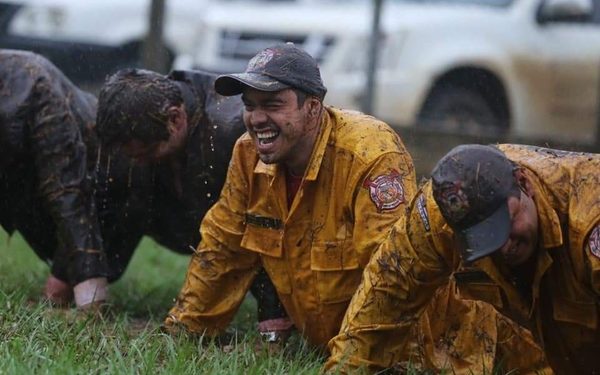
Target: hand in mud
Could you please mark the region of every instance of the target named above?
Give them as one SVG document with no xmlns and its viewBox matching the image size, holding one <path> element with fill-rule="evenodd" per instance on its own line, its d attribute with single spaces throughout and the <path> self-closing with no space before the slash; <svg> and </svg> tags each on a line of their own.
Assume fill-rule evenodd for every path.
<svg viewBox="0 0 600 375">
<path fill-rule="evenodd" d="M 47 280 L 44 289 L 44 294 L 45 298 L 53 304 L 62 307 L 64 307 L 68 305 L 72 302 L 74 297 L 73 290 L 69 284 L 57 278 L 52 275 L 50 275 Z"/>
</svg>

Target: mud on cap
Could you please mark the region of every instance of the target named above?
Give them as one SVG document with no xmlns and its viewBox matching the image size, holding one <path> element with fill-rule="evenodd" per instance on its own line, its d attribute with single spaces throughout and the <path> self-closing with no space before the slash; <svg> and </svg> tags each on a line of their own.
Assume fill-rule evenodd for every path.
<svg viewBox="0 0 600 375">
<path fill-rule="evenodd" d="M 315 59 L 303 50 L 297 47 L 292 42 L 269 47 L 261 51 L 250 60 L 244 73 L 220 75 L 215 82 L 215 89 L 217 93 L 226 96 L 231 96 L 241 94 L 244 86 L 249 86 L 258 90 L 271 92 L 278 91 L 288 88 L 295 88 L 314 96 L 323 99 L 327 91 L 322 82 L 319 68 Z"/>
<path fill-rule="evenodd" d="M 434 198 L 447 222 L 463 241 L 462 257 L 465 261 L 470 262 L 491 254 L 502 246 L 508 238 L 512 226 L 507 201 L 510 196 L 519 196 L 520 190 L 514 175 L 515 166 L 497 147 L 480 145 L 461 145 L 453 149 L 440 160 L 434 168 L 431 178 Z"/>
</svg>

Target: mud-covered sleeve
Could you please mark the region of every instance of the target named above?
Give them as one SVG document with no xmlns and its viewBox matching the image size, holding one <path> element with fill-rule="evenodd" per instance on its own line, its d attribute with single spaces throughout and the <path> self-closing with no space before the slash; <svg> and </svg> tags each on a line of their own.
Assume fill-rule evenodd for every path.
<svg viewBox="0 0 600 375">
<path fill-rule="evenodd" d="M 379 244 L 386 237 L 393 225 L 406 211 L 407 204 L 414 195 L 416 188 L 415 173 L 411 157 L 405 150 L 395 150 L 380 156 L 372 163 L 367 166 L 361 174 L 355 189 L 352 209 L 354 217 L 354 229 L 352 235 L 352 241 L 361 261 L 361 267 L 364 267 Z"/>
<path fill-rule="evenodd" d="M 325 370 L 347 372 L 362 367 L 375 371 L 391 367 L 397 362 L 406 360 L 410 352 L 406 346 L 412 338 L 412 329 L 439 286 L 447 282 L 450 271 L 450 260 L 438 253 L 434 240 L 430 233 L 435 225 L 429 218 L 426 211 L 419 211 L 417 201 L 424 198 L 420 195 L 412 201 L 409 213 L 395 223 L 388 237 L 382 242 L 365 269 L 361 283 L 348 308 L 340 332 L 328 344 L 331 355 L 325 366 Z"/>
<path fill-rule="evenodd" d="M 175 304 L 166 318 L 164 326 L 168 331 L 175 332 L 182 328 L 186 331 L 214 336 L 222 332 L 233 318 L 260 266 L 260 260 L 257 254 L 241 249 L 240 244 L 244 231 L 248 191 L 247 168 L 243 167 L 245 160 L 237 144 L 228 171 L 226 181 L 218 201 L 208 212 L 202 222 L 200 231 L 202 239 L 195 253 L 192 255 L 184 283 Z"/>
<path fill-rule="evenodd" d="M 31 145 L 39 182 L 38 191 L 45 201 L 57 228 L 58 244 L 52 264 L 52 273 L 57 277 L 74 284 L 93 277 L 107 276 L 106 261 L 101 239 L 93 194 L 91 177 L 88 173 L 86 147 L 82 138 L 83 125 L 78 123 L 78 117 L 74 115 L 72 108 L 78 105 L 79 98 L 60 84 L 60 77 L 48 75 L 37 79 L 31 98 L 31 106 L 32 119 L 30 127 Z M 90 121 L 93 121 L 93 114 L 90 114 Z"/>
</svg>

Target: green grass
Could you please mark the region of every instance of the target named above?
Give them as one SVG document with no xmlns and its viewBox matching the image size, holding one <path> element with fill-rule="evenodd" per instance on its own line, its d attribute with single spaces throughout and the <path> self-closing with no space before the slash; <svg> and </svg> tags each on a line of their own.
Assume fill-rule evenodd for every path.
<svg viewBox="0 0 600 375">
<path fill-rule="evenodd" d="M 40 298 L 43 286 L 49 271 L 47 265 L 38 259 L 18 233 L 10 238 L 0 229 L 0 374 L 230 374 L 318 374 L 325 359 L 307 346 L 300 337 L 294 336 L 284 352 L 270 356 L 265 352 L 257 352 L 253 349 L 259 340 L 256 329 L 256 304 L 253 298 L 247 297 L 231 325 L 231 331 L 237 339 L 237 343 L 225 347 L 184 337 L 174 337 L 162 333 L 159 328 L 183 282 L 189 257 L 175 254 L 159 246 L 149 239 L 144 239 L 138 248 L 123 278 L 110 286 L 111 301 L 109 311 L 101 316 L 84 314 L 73 308 L 63 309 L 51 307 Z M 420 373 L 410 366 L 407 372 L 411 375 Z M 491 374 L 502 374 L 500 370 Z"/>
<path fill-rule="evenodd" d="M 317 374 L 325 359 L 306 347 L 301 338 L 295 337 L 285 352 L 272 356 L 253 350 L 257 341 L 255 301 L 250 297 L 245 300 L 232 325 L 232 329 L 238 338 L 237 343 L 227 349 L 183 337 L 172 337 L 160 332 L 159 327 L 182 283 L 189 258 L 165 250 L 147 238 L 141 243 L 123 278 L 110 287 L 111 307 L 102 317 L 82 314 L 73 309 L 52 308 L 40 299 L 43 285 L 48 274 L 48 266 L 40 261 L 18 234 L 9 238 L 0 228 L 0 374 L 192 374 Z"/>
</svg>

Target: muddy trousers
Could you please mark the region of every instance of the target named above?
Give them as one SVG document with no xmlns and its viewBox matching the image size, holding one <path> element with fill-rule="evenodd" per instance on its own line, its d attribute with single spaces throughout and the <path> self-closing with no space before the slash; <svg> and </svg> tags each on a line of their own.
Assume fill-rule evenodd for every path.
<svg viewBox="0 0 600 375">
<path fill-rule="evenodd" d="M 554 374 L 547 362 L 543 351 L 535 341 L 531 332 L 499 312 L 492 305 L 482 301 L 462 299 L 452 283 L 448 286 L 440 289 L 413 330 L 414 340 L 409 344 L 410 362 L 415 363 L 420 367 L 437 371 L 445 369 L 453 374 L 496 373 L 507 373 L 515 370 L 520 374 Z"/>
</svg>

